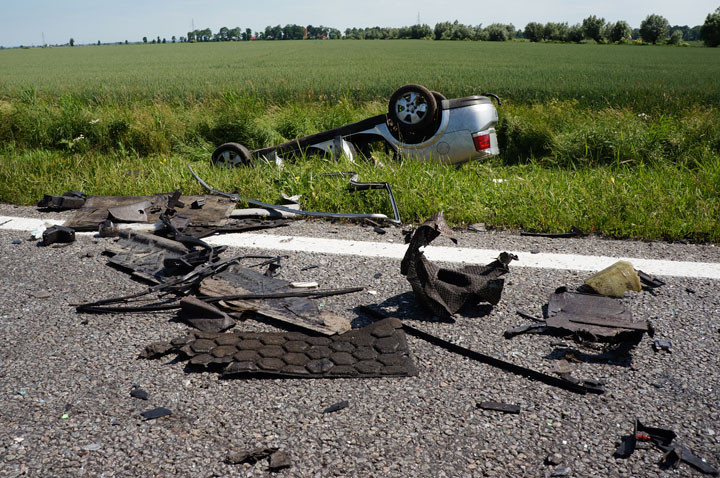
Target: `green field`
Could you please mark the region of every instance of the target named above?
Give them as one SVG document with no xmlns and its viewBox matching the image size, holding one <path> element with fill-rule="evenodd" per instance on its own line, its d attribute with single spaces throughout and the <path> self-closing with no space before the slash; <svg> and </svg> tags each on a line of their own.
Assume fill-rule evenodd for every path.
<svg viewBox="0 0 720 478">
<path fill-rule="evenodd" d="M 720 241 L 720 49 L 510 42 L 395 41 L 295 41 L 106 46 L 0 50 L 0 201 L 32 204 L 45 192 L 58 194 L 69 188 L 96 194 L 144 194 L 181 187 L 186 191 L 200 191 L 183 168 L 188 160 L 219 185 L 267 201 L 276 201 L 281 192 L 305 194 L 305 207 L 329 210 L 387 210 L 387 205 L 371 194 L 348 198 L 341 185 L 319 177 L 317 173 L 351 168 L 360 170 L 365 180 L 389 180 L 394 186 L 404 220 L 418 222 L 442 206 L 453 223 L 483 222 L 494 226 L 550 231 L 567 230 L 571 225 L 617 237 L 656 238 Z M 322 158 L 289 165 L 283 171 L 266 164 L 252 170 L 212 170 L 207 163 L 212 148 L 225 141 L 240 141 L 255 149 L 385 112 L 387 97 L 404 83 L 419 83 L 452 97 L 491 92 L 503 98 L 498 129 L 502 156 L 492 161 L 460 168 L 392 161 L 380 154 L 381 167 L 365 164 L 337 164 Z M 493 178 L 511 178 L 505 188 L 494 187 Z"/>
</svg>

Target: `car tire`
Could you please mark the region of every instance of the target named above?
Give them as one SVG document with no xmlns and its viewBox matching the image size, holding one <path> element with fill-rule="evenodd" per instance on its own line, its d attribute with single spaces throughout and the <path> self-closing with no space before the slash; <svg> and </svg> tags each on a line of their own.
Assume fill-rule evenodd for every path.
<svg viewBox="0 0 720 478">
<path fill-rule="evenodd" d="M 394 92 L 389 101 L 389 118 L 397 127 L 401 133 L 416 135 L 426 133 L 435 126 L 435 122 L 437 110 L 437 102 L 435 97 L 431 91 L 420 85 L 410 84 L 402 87 Z"/>
<path fill-rule="evenodd" d="M 215 150 L 212 154 L 212 163 L 218 166 L 233 167 L 242 166 L 240 165 L 248 166 L 252 164 L 252 155 L 246 147 L 238 143 L 225 143 L 215 149 Z"/>
</svg>

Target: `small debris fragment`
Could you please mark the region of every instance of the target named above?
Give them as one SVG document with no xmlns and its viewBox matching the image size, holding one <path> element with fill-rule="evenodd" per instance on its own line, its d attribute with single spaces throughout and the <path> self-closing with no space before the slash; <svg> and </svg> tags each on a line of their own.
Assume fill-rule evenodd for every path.
<svg viewBox="0 0 720 478">
<path fill-rule="evenodd" d="M 376 227 L 373 227 L 374 232 L 375 232 L 378 234 L 383 235 L 387 233 L 388 232 L 384 229 L 378 226 L 374 226 Z"/>
<path fill-rule="evenodd" d="M 269 462 L 269 470 L 273 472 L 288 468 L 290 468 L 292 465 L 290 458 L 284 451 L 278 451 L 273 453 L 270 457 Z"/>
<path fill-rule="evenodd" d="M 118 236 L 119 232 L 118 227 L 110 219 L 106 219 L 106 220 L 100 223 L 98 227 L 98 232 L 100 237 L 114 237 Z"/>
<path fill-rule="evenodd" d="M 159 407 L 154 409 L 146 411 L 141 413 L 141 416 L 146 420 L 151 420 L 171 415 L 172 413 L 170 409 Z"/>
<path fill-rule="evenodd" d="M 484 223 L 476 223 L 468 226 L 468 230 L 475 232 L 484 232 L 486 231 L 486 227 Z"/>
<path fill-rule="evenodd" d="M 101 449 L 103 447 L 98 443 L 91 443 L 93 444 L 89 444 L 83 447 L 84 450 L 89 451 L 96 451 Z"/>
<path fill-rule="evenodd" d="M 42 232 L 42 245 L 47 246 L 56 243 L 71 243 L 75 241 L 75 231 L 71 228 L 55 225 Z"/>
<path fill-rule="evenodd" d="M 685 287 L 687 288 L 685 289 L 687 293 L 692 294 L 696 294 L 696 291 L 693 289 L 689 287 Z"/>
<path fill-rule="evenodd" d="M 318 283 L 313 281 L 309 282 L 303 282 L 297 281 L 299 282 L 292 282 L 291 281 L 290 286 L 294 288 L 318 288 L 319 284 Z"/>
<path fill-rule="evenodd" d="M 140 388 L 133 388 L 130 393 L 131 397 L 137 398 L 143 400 L 148 400 L 148 392 Z"/>
<path fill-rule="evenodd" d="M 555 466 L 559 465 L 563 462 L 563 458 L 561 454 L 557 453 L 553 453 L 553 454 L 547 456 L 545 460 L 545 464 Z"/>
<path fill-rule="evenodd" d="M 230 453 L 228 455 L 225 459 L 225 463 L 230 464 L 241 464 L 245 463 L 254 464 L 278 451 L 278 448 L 274 447 L 272 448 L 259 448 L 238 450 Z"/>
<path fill-rule="evenodd" d="M 655 339 L 653 343 L 653 348 L 655 352 L 662 350 L 667 352 L 672 353 L 672 343 L 670 340 L 656 339 Z"/>
<path fill-rule="evenodd" d="M 193 209 L 198 209 L 202 208 L 205 204 L 205 200 L 203 197 L 192 202 L 190 206 Z"/>
<path fill-rule="evenodd" d="M 518 414 L 520 413 L 520 406 L 518 405 L 496 402 L 479 402 L 476 407 L 488 410 L 500 411 L 505 413 Z"/>
<path fill-rule="evenodd" d="M 328 414 L 326 413 L 331 413 L 339 411 L 345 408 L 349 407 L 349 401 L 345 400 L 332 405 L 324 409 L 323 413 Z"/>
<path fill-rule="evenodd" d="M 17 240 L 13 240 L 12 243 L 14 245 L 18 245 L 22 243 L 22 242 L 23 241 L 15 239 Z"/>
</svg>

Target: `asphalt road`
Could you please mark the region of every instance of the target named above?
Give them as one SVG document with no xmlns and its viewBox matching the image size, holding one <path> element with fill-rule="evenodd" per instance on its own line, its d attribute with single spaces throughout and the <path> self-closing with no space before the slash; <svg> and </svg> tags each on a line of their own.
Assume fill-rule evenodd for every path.
<svg viewBox="0 0 720 478">
<path fill-rule="evenodd" d="M 717 279 L 665 277 L 667 284 L 653 292 L 628 293 L 623 300 L 636 319 L 650 319 L 657 330 L 655 338 L 673 340 L 672 353 L 654 352 L 648 336 L 627 357 L 610 362 L 591 358 L 603 351 L 596 346 L 544 335 L 527 335 L 505 340 L 502 331 L 528 322 L 515 313 L 519 310 L 538 316 L 550 293 L 560 286 L 578 287 L 589 272 L 522 267 L 522 260 L 511 265 L 501 303 L 466 313 L 453 323 L 439 322 L 418 305 L 395 259 L 284 251 L 280 277 L 289 280 L 316 280 L 323 287 L 365 286 L 365 292 L 320 300 L 323 309 L 349 318 L 356 328 L 371 322 L 356 306 L 376 304 L 410 324 L 461 345 L 550 374 L 561 356 L 571 356 L 572 375 L 604 381 L 606 392 L 601 395 L 579 395 L 516 376 L 451 353 L 413 337 L 407 337 L 419 373 L 417 377 L 377 379 L 221 379 L 214 373 L 188 373 L 183 362 L 138 359 L 138 353 L 149 343 L 184 335 L 188 327 L 174 319 L 174 313 L 98 315 L 78 314 L 70 304 L 140 291 L 146 287 L 107 265 L 102 252 L 111 240 L 83 236 L 67 247 L 39 247 L 25 232 L 0 231 L 0 445 L 0 476 L 260 476 L 267 473 L 267 462 L 229 466 L 223 459 L 233 450 L 261 446 L 279 447 L 288 453 L 294 465 L 277 476 L 548 476 L 566 471 L 571 476 L 700 476 L 684 463 L 677 471 L 660 469 L 661 451 L 644 444 L 628 460 L 611 457 L 621 436 L 629 434 L 636 418 L 649 425 L 673 429 L 682 443 L 716 467 L 720 466 L 720 302 Z M 459 247 L 551 252 L 720 263 L 720 248 L 710 245 L 672 244 L 605 240 L 600 238 L 568 239 L 527 238 L 505 233 L 458 231 Z M 369 227 L 305 221 L 265 233 L 402 244 L 402 230 L 394 227 L 382 236 Z M 520 404 L 521 413 L 513 416 L 476 408 L 481 400 Z M 0 216 L 40 216 L 34 209 L 0 205 Z M 173 415 L 144 422 L 139 413 L 155 407 L 167 407 Z M 251 318 L 237 325 L 245 331 L 277 330 Z M 335 413 L 323 414 L 323 408 L 346 399 L 351 406 Z M 147 402 L 129 396 L 134 385 L 149 393 Z M 546 456 L 558 453 L 560 465 L 545 465 Z"/>
</svg>

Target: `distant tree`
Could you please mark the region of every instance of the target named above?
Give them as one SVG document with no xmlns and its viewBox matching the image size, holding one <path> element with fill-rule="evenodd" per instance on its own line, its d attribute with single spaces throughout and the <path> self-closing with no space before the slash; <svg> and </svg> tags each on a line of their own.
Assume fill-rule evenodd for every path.
<svg viewBox="0 0 720 478">
<path fill-rule="evenodd" d="M 157 43 L 160 43 L 161 41 L 161 39 L 159 35 L 157 38 Z"/>
<path fill-rule="evenodd" d="M 683 32 L 680 30 L 677 30 L 673 31 L 668 40 L 668 44 L 674 45 L 678 45 L 682 43 L 683 39 Z"/>
<path fill-rule="evenodd" d="M 720 6 L 712 13 L 708 14 L 704 23 L 700 29 L 700 37 L 708 47 L 715 47 L 720 46 Z"/>
<path fill-rule="evenodd" d="M 584 38 L 584 35 L 582 25 L 578 24 L 574 24 L 576 25 L 569 26 L 566 38 L 566 41 L 577 43 L 581 43 Z"/>
<path fill-rule="evenodd" d="M 166 38 L 163 38 L 162 40 L 162 44 L 166 44 Z"/>
<path fill-rule="evenodd" d="M 604 18 L 599 18 L 594 15 L 585 18 L 582 23 L 582 27 L 583 33 L 585 37 L 599 42 L 602 40 L 602 35 L 603 29 L 605 22 Z"/>
<path fill-rule="evenodd" d="M 249 41 L 250 40 L 252 39 L 253 35 L 252 36 L 252 31 L 250 28 L 246 28 L 245 33 L 246 38 L 245 39 Z"/>
<path fill-rule="evenodd" d="M 97 42 L 97 45 L 101 45 L 101 41 L 99 39 Z"/>
<path fill-rule="evenodd" d="M 142 38 L 143 42 L 143 43 L 147 43 L 148 41 L 147 37 L 145 36 Z"/>
<path fill-rule="evenodd" d="M 542 24 L 535 22 L 531 22 L 526 25 L 524 31 L 525 37 L 532 42 L 541 42 L 544 38 L 544 27 Z"/>
<path fill-rule="evenodd" d="M 75 43 L 75 42 L 74 38 L 70 38 L 69 43 L 70 46 L 73 47 Z"/>
<path fill-rule="evenodd" d="M 562 42 L 567 41 L 568 30 L 569 28 L 567 23 L 558 23 L 548 22 L 544 27 L 543 32 L 544 40 L 558 41 Z"/>
<path fill-rule="evenodd" d="M 130 44 L 129 43 L 128 40 L 125 40 L 124 43 L 126 45 Z"/>
<path fill-rule="evenodd" d="M 506 41 L 510 39 L 510 34 L 506 25 L 496 23 L 490 25 L 485 29 L 487 32 L 487 39 L 490 41 Z"/>
<path fill-rule="evenodd" d="M 646 17 L 641 23 L 640 28 L 640 35 L 644 41 L 656 44 L 658 40 L 664 39 L 667 35 L 670 28 L 668 20 L 659 15 L 651 14 Z"/>
<path fill-rule="evenodd" d="M 621 20 L 609 25 L 608 33 L 608 37 L 611 41 L 615 42 L 619 42 L 625 39 L 631 38 L 632 34 L 632 30 L 628 23 Z"/>
<path fill-rule="evenodd" d="M 172 43 L 175 43 L 176 41 L 176 37 L 174 34 L 171 38 Z"/>
</svg>

